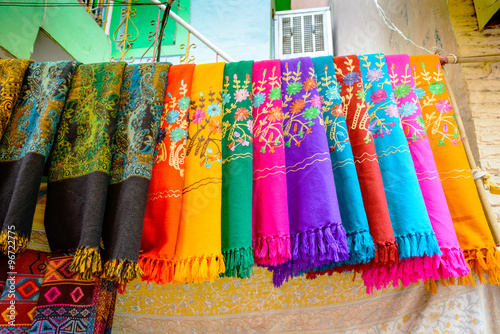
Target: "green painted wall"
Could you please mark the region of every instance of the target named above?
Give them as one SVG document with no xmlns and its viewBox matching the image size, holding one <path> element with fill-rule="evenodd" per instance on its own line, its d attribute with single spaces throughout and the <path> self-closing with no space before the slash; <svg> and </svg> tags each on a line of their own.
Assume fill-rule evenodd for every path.
<svg viewBox="0 0 500 334">
<path fill-rule="evenodd" d="M 280 11 L 291 10 L 291 0 L 275 0 L 276 11 Z"/>
<path fill-rule="evenodd" d="M 76 60 L 86 63 L 109 61 L 111 56 L 111 42 L 109 38 L 98 25 L 81 6 L 69 7 L 47 7 L 44 20 L 44 6 L 38 7 L 22 7 L 13 6 L 9 7 L 1 7 L 0 14 L 0 46 L 18 58 L 29 58 L 33 50 L 33 46 L 40 27 L 49 35 Z M 50 0 L 51 3 L 58 2 L 79 4 L 77 0 Z M 44 0 L 36 0 L 32 2 L 43 4 Z M 18 0 L 6 0 L 12 2 Z"/>
<path fill-rule="evenodd" d="M 126 57 L 133 57 L 137 59 L 144 55 L 144 57 L 149 57 L 153 56 L 153 48 L 148 50 L 154 40 L 153 37 L 149 38 L 150 34 L 155 32 L 156 26 L 151 24 L 153 20 L 157 21 L 159 9 L 157 6 L 149 6 L 135 6 L 135 16 L 131 18 L 134 25 L 129 24 L 128 31 L 132 39 L 137 37 L 133 44 L 131 49 L 127 52 Z M 188 31 L 180 26 L 170 17 L 164 31 L 164 39 L 162 43 L 162 54 L 171 55 L 177 55 L 183 53 L 179 46 L 186 43 Z M 190 0 L 177 0 L 172 7 L 170 11 L 174 12 L 188 23 L 190 22 Z M 116 6 L 113 10 L 110 33 L 112 39 L 118 40 L 123 32 L 123 29 L 117 29 L 121 21 L 121 6 Z M 113 40 L 112 56 L 116 58 L 120 58 L 120 51 L 114 46 L 115 42 Z M 148 0 L 139 0 L 138 3 L 152 3 Z M 160 14 L 159 21 L 161 22 L 163 11 Z"/>
</svg>

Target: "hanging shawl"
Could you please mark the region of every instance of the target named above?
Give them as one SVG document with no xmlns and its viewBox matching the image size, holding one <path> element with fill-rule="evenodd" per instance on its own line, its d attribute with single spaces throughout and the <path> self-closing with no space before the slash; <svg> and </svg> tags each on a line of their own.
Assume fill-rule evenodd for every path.
<svg viewBox="0 0 500 334">
<path fill-rule="evenodd" d="M 484 214 L 457 125 L 454 118 L 453 110 L 446 87 L 438 55 L 428 55 L 426 56 L 409 56 L 419 97 L 424 121 L 430 144 L 434 157 L 460 246 L 463 251 L 467 263 L 472 270 L 477 273 L 481 282 L 487 282 L 482 272 L 487 272 L 490 283 L 498 285 L 500 276 L 500 252 L 495 248 L 495 243 Z M 461 280 L 461 284 L 475 284 L 470 276 L 468 280 Z"/>
<path fill-rule="evenodd" d="M 224 72 L 223 113 L 222 132 L 222 155 L 223 161 L 222 172 L 222 251 L 224 256 L 226 272 L 223 276 L 245 278 L 252 276 L 253 255 L 252 244 L 252 152 L 253 148 L 252 130 L 253 126 L 251 96 L 252 92 L 252 78 L 253 60 L 226 64 Z"/>
<path fill-rule="evenodd" d="M 117 293 L 116 284 L 106 279 L 96 278 L 85 280 L 78 274 L 67 270 L 73 260 L 73 256 L 66 254 L 57 254 L 48 259 L 44 277 L 36 309 L 33 313 L 34 317 L 29 333 L 33 334 L 56 333 L 82 333 L 105 334 L 111 333 L 114 312 Z"/>
<path fill-rule="evenodd" d="M 0 139 L 1 139 L 15 105 L 20 92 L 24 77 L 27 69 L 32 60 L 7 59 L 7 60 L 0 59 Z"/>
<path fill-rule="evenodd" d="M 342 225 L 340 216 L 327 140 L 324 129 L 321 111 L 321 100 L 316 89 L 317 85 L 311 58 L 307 57 L 281 61 L 282 88 L 284 121 L 283 129 L 284 133 L 288 205 L 290 225 L 292 259 L 282 265 L 272 268 L 274 285 L 279 286 L 290 278 L 319 266 L 348 259 L 349 254 L 345 231 Z"/>
<path fill-rule="evenodd" d="M 343 111 L 346 116 L 346 121 L 357 173 L 363 199 L 364 208 L 367 216 L 370 232 L 376 246 L 376 253 L 370 265 L 380 265 L 387 266 L 398 262 L 398 247 L 396 243 L 388 209 L 375 147 L 368 128 L 369 122 L 369 117 L 365 103 L 359 61 L 356 56 L 347 56 L 343 57 L 333 57 L 337 81 L 340 86 L 340 93 L 343 107 Z M 367 266 L 357 265 L 348 268 L 344 266 L 338 269 L 343 268 L 358 271 Z"/>
<path fill-rule="evenodd" d="M 420 105 L 417 96 L 421 96 L 424 91 L 415 88 L 410 67 L 410 61 L 408 55 L 385 56 L 393 89 L 396 93 L 395 97 L 400 114 L 402 126 L 405 133 L 429 217 L 442 254 L 433 256 L 434 260 L 420 268 L 426 271 L 420 278 L 445 279 L 468 275 L 470 271 L 465 261 L 462 250 L 460 248 L 436 166 L 425 130 Z M 385 109 L 392 110 L 396 114 L 396 109 Z M 424 257 L 424 264 L 427 259 Z M 416 275 L 412 272 L 411 276 Z"/>
<path fill-rule="evenodd" d="M 0 255 L 0 268 L 5 268 L 6 282 L 7 280 L 6 288 L 0 292 L 0 333 L 4 334 L 13 333 L 29 333 L 38 299 L 40 294 L 43 276 L 46 267 L 45 263 L 48 253 L 40 252 L 31 250 L 26 250 L 15 258 L 13 265 L 7 256 Z"/>
<path fill-rule="evenodd" d="M 165 96 L 165 103 L 160 128 L 157 139 L 151 181 L 149 188 L 148 199 L 142 236 L 140 261 L 141 269 L 146 273 L 142 276 L 143 280 L 164 284 L 173 281 L 174 267 L 173 262 L 180 218 L 182 197 L 182 191 L 184 178 L 186 139 L 188 127 L 188 112 L 190 107 L 191 82 L 195 64 L 190 64 L 170 66 L 168 75 L 167 88 Z"/>
<path fill-rule="evenodd" d="M 371 54 L 357 57 L 360 62 L 362 78 L 364 86 L 363 94 L 366 102 L 370 119 L 369 130 L 372 135 L 376 149 L 392 224 L 398 246 L 400 263 L 389 268 L 385 266 L 372 269 L 364 272 L 363 276 L 367 289 L 370 293 L 374 285 L 384 280 L 393 282 L 396 287 L 400 278 L 405 286 L 420 279 L 427 279 L 426 274 L 433 272 L 422 268 L 436 267 L 436 261 L 433 261 L 432 256 L 440 253 L 439 246 L 429 219 L 405 135 L 403 131 L 384 56 L 383 54 Z M 406 109 L 400 109 L 402 115 L 406 114 Z"/>
<path fill-rule="evenodd" d="M 220 274 L 225 272 L 224 262 L 221 250 L 221 202 L 222 160 L 221 142 L 222 136 L 222 108 L 221 103 L 224 63 L 197 65 L 194 70 L 192 83 L 191 96 L 192 101 L 186 153 L 186 167 L 182 201 L 182 208 L 175 255 L 175 265 L 174 282 L 200 282 L 206 280 L 214 281 Z"/>
<path fill-rule="evenodd" d="M 0 247 L 6 255 L 9 236 L 11 241 L 15 238 L 15 252 L 23 251 L 27 244 L 30 236 L 39 188 L 45 163 L 50 153 L 71 80 L 77 64 L 77 62 L 59 62 L 37 63 L 29 65 L 19 98 L 0 143 L 0 222 L 2 226 L 0 236 Z"/>
<path fill-rule="evenodd" d="M 113 141 L 111 170 L 104 221 L 103 238 L 106 262 L 104 266 L 104 277 L 124 283 L 134 279 L 142 274 L 138 264 L 141 238 L 153 161 L 153 154 L 157 137 L 167 82 L 167 75 L 170 64 L 151 63 L 151 64 L 128 65 L 124 71 L 119 110 L 116 120 L 116 130 Z"/>
<path fill-rule="evenodd" d="M 318 84 L 318 91 L 323 103 L 322 108 L 324 123 L 328 141 L 334 176 L 335 184 L 342 222 L 346 232 L 349 251 L 349 259 L 341 262 L 335 262 L 330 265 L 318 268 L 319 271 L 344 264 L 360 264 L 370 262 L 375 255 L 375 249 L 373 239 L 370 234 L 367 218 L 363 205 L 362 197 L 353 157 L 351 145 L 348 134 L 346 122 L 339 91 L 339 85 L 336 79 L 333 58 L 329 56 L 313 58 L 314 68 Z M 308 277 L 315 277 L 314 271 Z"/>
<path fill-rule="evenodd" d="M 99 248 L 101 239 L 112 154 L 111 148 L 119 102 L 120 90 L 125 63 L 82 64 L 76 70 L 64 108 L 52 153 L 48 176 L 47 201 L 44 223 L 50 247 L 53 252 L 60 250 L 77 250 L 70 270 L 77 271 L 88 277 L 101 271 L 101 258 Z"/>
<path fill-rule="evenodd" d="M 275 266 L 291 259 L 290 244 L 289 221 L 287 203 L 287 187 L 285 170 L 285 157 L 282 124 L 283 120 L 281 92 L 281 64 L 279 60 L 271 60 L 255 62 L 253 68 L 253 116 L 254 124 L 253 135 L 254 139 L 253 154 L 253 245 L 255 263 L 266 266 Z"/>
</svg>

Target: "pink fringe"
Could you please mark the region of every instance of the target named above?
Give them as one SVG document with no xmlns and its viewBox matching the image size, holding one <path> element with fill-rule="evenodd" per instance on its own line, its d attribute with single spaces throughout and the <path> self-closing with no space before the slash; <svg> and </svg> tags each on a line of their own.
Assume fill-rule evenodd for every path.
<svg viewBox="0 0 500 334">
<path fill-rule="evenodd" d="M 436 280 L 466 276 L 469 274 L 470 270 L 466 263 L 462 250 L 458 248 L 441 249 L 442 255 L 427 256 L 402 259 L 397 264 L 387 267 L 374 267 L 363 272 L 362 277 L 368 294 L 373 294 L 374 289 L 378 289 L 387 288 L 392 281 L 392 287 L 399 287 L 401 283 L 405 288 L 413 283 L 417 283 L 421 280 L 432 279 Z"/>
<path fill-rule="evenodd" d="M 274 236 L 270 236 L 257 238 L 253 240 L 254 260 L 256 264 L 264 266 L 276 266 L 280 264 L 284 263 L 291 259 L 291 246 L 290 235 L 276 235 Z"/>
</svg>

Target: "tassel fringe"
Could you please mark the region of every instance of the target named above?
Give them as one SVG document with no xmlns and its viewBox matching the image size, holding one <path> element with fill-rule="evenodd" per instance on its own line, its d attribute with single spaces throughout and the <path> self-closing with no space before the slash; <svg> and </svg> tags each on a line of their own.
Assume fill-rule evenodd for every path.
<svg viewBox="0 0 500 334">
<path fill-rule="evenodd" d="M 125 284 L 143 275 L 144 273 L 141 269 L 138 262 L 133 261 L 125 259 L 126 260 L 120 260 L 116 259 L 106 262 L 104 265 L 103 277 L 110 280 L 117 282 L 119 284 Z"/>
<path fill-rule="evenodd" d="M 398 243 L 399 255 L 400 259 L 428 256 L 432 256 L 437 254 L 441 254 L 439 246 L 434 232 L 424 232 L 419 234 L 412 233 L 402 236 L 396 236 L 396 242 Z"/>
<path fill-rule="evenodd" d="M 146 256 L 140 256 L 139 260 L 139 264 L 144 273 L 141 278 L 143 281 L 150 282 L 154 282 L 158 284 L 166 284 L 172 282 L 174 277 L 174 264 L 172 260 L 155 258 Z"/>
<path fill-rule="evenodd" d="M 196 257 L 174 261 L 174 273 L 173 282 L 180 283 L 199 283 L 208 280 L 212 282 L 225 272 L 225 268 L 224 259 L 222 253 L 217 255 L 212 255 L 208 256 Z"/>
<path fill-rule="evenodd" d="M 102 269 L 100 251 L 98 248 L 90 247 L 81 247 L 76 250 L 74 256 L 73 261 L 68 270 L 81 274 L 80 275 L 83 279 L 88 280 L 101 273 Z"/>
<path fill-rule="evenodd" d="M 465 261 L 462 251 L 456 247 L 452 249 L 442 249 L 442 255 L 437 254 L 433 256 L 414 257 L 400 260 L 399 263 L 389 267 L 374 267 L 363 272 L 362 277 L 368 294 L 372 294 L 375 289 L 387 288 L 392 281 L 392 287 L 399 287 L 401 283 L 405 287 L 420 281 L 425 281 L 429 284 L 428 280 L 452 279 L 469 275 L 470 270 Z M 434 281 L 431 282 L 432 287 L 432 291 L 436 291 Z"/>
<path fill-rule="evenodd" d="M 259 265 L 266 266 L 276 266 L 286 262 L 291 259 L 291 244 L 289 235 L 275 235 L 277 236 L 272 236 L 257 238 L 253 240 L 253 250 L 254 262 Z"/>
<path fill-rule="evenodd" d="M 337 262 L 347 260 L 349 256 L 349 252 L 347 239 L 345 231 L 341 224 L 332 224 L 320 229 L 306 231 L 293 235 L 291 241 L 292 255 L 292 259 L 284 264 L 269 268 L 273 273 L 273 282 L 275 286 L 280 287 L 283 283 L 291 278 L 301 275 L 313 268 L 319 267 L 333 262 Z"/>
<path fill-rule="evenodd" d="M 307 273 L 306 278 L 309 279 L 314 279 L 319 276 L 324 275 L 332 276 L 335 273 L 342 273 L 348 271 L 348 272 L 361 273 L 373 267 L 382 266 L 391 266 L 399 261 L 398 250 L 398 245 L 394 242 L 383 243 L 375 244 L 374 256 L 370 262 L 354 264 L 345 264 L 329 266 L 323 266 L 323 268 L 330 267 L 320 271 Z"/>
<path fill-rule="evenodd" d="M 393 265 L 399 261 L 399 247 L 397 242 L 388 242 L 384 243 L 380 243 L 376 244 L 376 253 L 372 263 L 372 265 L 377 266 L 389 266 Z"/>
<path fill-rule="evenodd" d="M 347 233 L 347 238 L 349 253 L 349 258 L 346 260 L 338 262 L 333 262 L 329 264 L 314 268 L 314 269 L 306 274 L 306 278 L 313 279 L 319 276 L 327 274 L 332 275 L 334 271 L 332 269 L 344 265 L 355 265 L 369 263 L 375 256 L 376 252 L 374 242 L 368 230 L 363 231 L 358 231 L 348 234 Z"/>
<path fill-rule="evenodd" d="M 0 250 L 3 254 L 8 255 L 9 251 L 17 254 L 25 250 L 27 246 L 29 241 L 29 237 L 21 234 L 17 232 L 13 232 L 4 230 L 0 232 Z"/>
<path fill-rule="evenodd" d="M 472 272 L 478 276 L 480 283 L 485 283 L 489 282 L 491 284 L 500 285 L 500 251 L 495 247 L 469 250 L 464 250 L 465 259 Z M 471 274 L 459 282 L 460 285 L 475 286 L 474 278 Z M 485 273 L 488 276 L 486 280 Z"/>
<path fill-rule="evenodd" d="M 253 251 L 252 247 L 245 247 L 237 249 L 231 249 L 223 252 L 225 263 L 225 272 L 220 276 L 224 277 L 228 277 L 249 278 L 253 275 L 253 271 L 252 267 L 254 263 L 253 255 Z"/>
</svg>

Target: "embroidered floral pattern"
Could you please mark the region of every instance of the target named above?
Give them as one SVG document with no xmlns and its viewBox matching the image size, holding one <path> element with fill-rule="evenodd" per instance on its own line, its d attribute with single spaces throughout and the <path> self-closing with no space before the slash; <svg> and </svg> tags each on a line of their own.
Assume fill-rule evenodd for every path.
<svg viewBox="0 0 500 334">
<path fill-rule="evenodd" d="M 124 63 L 104 63 L 96 64 L 80 65 L 76 70 L 60 122 L 52 154 L 51 166 L 49 172 L 49 182 L 81 176 L 97 171 L 109 173 L 111 160 L 111 137 L 114 131 L 114 121 L 117 115 Z"/>
<path fill-rule="evenodd" d="M 448 144 L 457 145 L 461 139 L 454 117 L 451 104 L 447 97 L 444 99 L 438 99 L 438 96 L 446 90 L 443 73 L 438 62 L 435 69 L 427 69 L 422 62 L 422 71 L 417 75 L 416 66 L 413 67 L 415 84 L 422 90 L 421 94 L 420 102 L 423 108 L 431 106 L 437 109 L 425 115 L 425 127 L 429 128 L 432 135 L 440 135 L 437 145 L 442 146 Z"/>
<path fill-rule="evenodd" d="M 333 76 L 335 74 L 329 75 L 327 65 L 325 65 L 325 75 L 321 77 L 318 86 L 318 90 L 320 93 L 322 89 L 326 89 L 325 100 L 322 105 L 322 110 L 324 121 L 325 130 L 329 139 L 330 146 L 329 147 L 330 151 L 337 151 L 342 152 L 348 144 L 349 142 L 347 127 L 345 120 L 345 116 L 341 104 L 339 91 L 340 89 L 339 85 Z"/>
<path fill-rule="evenodd" d="M 288 63 L 285 64 L 285 70 L 282 74 L 282 81 L 286 87 L 286 93 L 283 97 L 283 108 L 290 106 L 290 111 L 284 115 L 284 119 L 283 129 L 285 140 L 285 146 L 290 147 L 292 143 L 299 148 L 301 143 L 305 139 L 307 135 L 312 133 L 311 127 L 317 121 L 321 122 L 321 109 L 312 102 L 320 100 L 319 94 L 311 92 L 313 88 L 317 88 L 317 83 L 315 77 L 313 68 L 309 68 L 309 76 L 302 85 L 301 78 L 300 60 L 297 65 L 296 71 L 291 71 L 288 66 Z M 293 99 L 292 95 L 294 95 L 304 90 L 303 95 L 298 98 Z M 306 103 L 310 103 L 311 107 L 305 108 Z"/>
<path fill-rule="evenodd" d="M 224 95 L 220 92 L 216 93 L 210 89 L 207 99 L 203 94 L 203 92 L 199 92 L 200 97 L 197 102 L 192 101 L 191 108 L 192 117 L 190 121 L 197 125 L 192 134 L 188 133 L 186 156 L 193 154 L 200 158 L 200 165 L 210 169 L 213 163 L 222 163 L 221 139 L 219 139 L 222 132 L 222 125 L 220 121 L 212 118 L 219 117 L 222 113 L 221 103 L 228 103 L 230 99 L 228 94 Z M 208 133 L 204 131 L 207 128 Z"/>
<path fill-rule="evenodd" d="M 72 62 L 33 63 L 29 68 L 21 92 L 21 98 L 16 107 L 4 134 L 0 146 L 0 161 L 11 161 L 20 159 L 30 152 L 39 154 L 48 157 L 53 143 L 61 114 L 76 64 Z"/>
<path fill-rule="evenodd" d="M 116 132 L 114 137 L 110 184 L 120 182 L 133 175 L 147 178 L 151 177 L 153 162 L 152 158 L 157 139 L 157 131 L 163 107 L 163 101 L 169 64 L 143 64 L 141 65 L 128 65 L 124 72 L 121 92 L 120 107 L 117 118 Z M 180 113 L 175 109 L 170 119 L 172 123 L 176 121 Z"/>
<path fill-rule="evenodd" d="M 179 171 L 180 176 L 184 176 L 184 166 L 187 134 L 188 130 L 188 114 L 190 106 L 190 98 L 187 94 L 188 90 L 187 85 L 182 79 L 179 88 L 179 98 L 168 92 L 168 101 L 164 107 L 166 109 L 160 121 L 160 128 L 156 143 L 156 149 L 154 153 L 154 163 L 168 161 L 168 165 Z M 202 115 L 198 118 L 200 122 L 204 117 L 204 110 Z M 165 140 L 168 136 L 169 140 Z"/>
<path fill-rule="evenodd" d="M 243 106 L 238 106 L 239 103 L 250 100 L 251 96 L 250 92 L 251 82 L 250 74 L 247 74 L 242 82 L 235 73 L 231 81 L 227 75 L 224 80 L 223 89 L 224 94 L 228 94 L 229 88 L 234 89 L 234 102 L 231 103 L 231 98 L 223 105 L 224 109 L 222 128 L 222 134 L 223 142 L 233 153 L 238 146 L 249 146 L 253 139 L 252 136 L 252 128 L 251 109 Z M 231 122 L 226 120 L 234 112 L 234 121 Z"/>
<path fill-rule="evenodd" d="M 400 114 L 401 121 L 405 135 L 407 138 L 409 144 L 418 142 L 426 137 L 426 131 L 421 112 L 416 112 L 420 109 L 418 100 L 419 96 L 425 96 L 425 92 L 420 88 L 411 87 L 411 82 L 413 79 L 411 72 L 409 70 L 409 65 L 406 66 L 404 74 L 399 75 L 395 70 L 395 64 L 393 63 L 389 68 L 389 76 L 393 87 L 410 87 L 409 89 L 400 90 L 400 95 L 395 97 L 398 101 L 403 99 L 407 102 L 400 102 L 399 107 L 395 112 Z"/>
<path fill-rule="evenodd" d="M 387 78 L 383 81 L 379 80 L 383 78 L 384 56 L 380 54 L 374 56 L 378 61 L 373 64 L 368 60 L 368 56 L 359 56 L 360 65 L 366 68 L 369 73 L 374 71 L 382 76 L 375 81 L 368 81 L 364 82 L 364 91 L 373 90 L 374 84 L 377 89 L 371 94 L 370 101 L 366 101 L 367 109 L 369 115 L 370 121 L 368 128 L 374 138 L 386 135 L 390 135 L 392 131 L 392 127 L 396 126 L 396 121 L 390 119 L 398 117 L 398 116 L 394 109 L 396 104 L 392 97 L 390 99 L 387 92 L 384 88 L 386 84 L 390 87 L 391 83 Z M 380 115 L 383 109 L 388 119 L 384 118 Z M 402 91 L 407 91 L 405 87 Z"/>
<path fill-rule="evenodd" d="M 356 84 L 358 88 L 363 89 L 363 83 L 359 82 L 360 76 L 358 72 L 355 72 L 355 66 L 352 59 L 346 57 L 344 62 L 347 72 L 344 74 L 341 68 L 335 65 L 335 69 L 338 81 L 342 77 L 342 82 L 345 86 L 345 93 L 341 97 L 343 112 L 347 118 L 347 112 L 351 103 L 356 104 L 356 108 L 352 120 L 351 129 L 367 130 L 364 139 L 365 143 L 368 143 L 372 141 L 371 133 L 368 128 L 369 120 L 368 112 L 366 113 L 360 118 L 363 109 L 366 105 L 365 99 L 360 99 L 357 93 L 354 99 L 354 84 Z M 339 91 L 340 89 L 340 83 L 339 85 Z"/>
<path fill-rule="evenodd" d="M 253 83 L 253 104 L 254 108 L 262 108 L 255 114 L 259 116 L 250 125 L 254 131 L 254 139 L 264 143 L 260 151 L 263 153 L 274 153 L 275 149 L 283 145 L 284 141 L 281 129 L 282 127 L 281 123 L 283 119 L 283 115 L 282 108 L 274 106 L 274 101 L 281 100 L 281 87 L 280 72 L 279 68 L 273 67 L 272 72 L 270 76 L 266 76 L 267 69 L 264 70 L 263 79 Z M 268 101 L 264 104 L 266 97 L 264 93 L 269 86 L 271 88 L 267 97 Z"/>
</svg>

